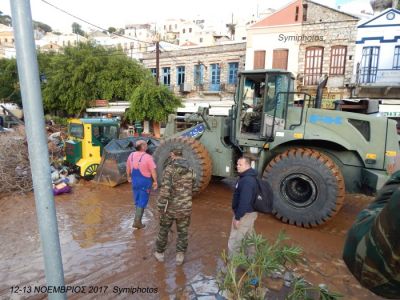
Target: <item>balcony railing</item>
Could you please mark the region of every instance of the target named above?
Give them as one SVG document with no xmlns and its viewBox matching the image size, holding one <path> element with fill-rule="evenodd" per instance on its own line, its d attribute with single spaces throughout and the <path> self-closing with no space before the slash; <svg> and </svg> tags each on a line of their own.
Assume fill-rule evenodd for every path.
<svg viewBox="0 0 400 300">
<path fill-rule="evenodd" d="M 357 84 L 363 86 L 387 86 L 385 87 L 392 86 L 390 87 L 396 86 L 400 86 L 400 69 L 366 69 L 360 68 L 357 77 Z"/>
</svg>

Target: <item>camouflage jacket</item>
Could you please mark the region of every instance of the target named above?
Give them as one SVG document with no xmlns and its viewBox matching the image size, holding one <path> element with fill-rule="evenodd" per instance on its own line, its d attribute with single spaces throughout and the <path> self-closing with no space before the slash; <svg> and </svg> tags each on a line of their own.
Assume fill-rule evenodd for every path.
<svg viewBox="0 0 400 300">
<path fill-rule="evenodd" d="M 393 174 L 389 180 L 378 193 L 376 199 L 365 209 L 361 211 L 352 227 L 348 233 L 344 248 L 343 258 L 349 269 L 362 285 L 378 295 L 389 298 L 394 298 L 398 299 L 400 296 L 400 170 Z"/>
<path fill-rule="evenodd" d="M 164 171 L 157 204 L 161 213 L 165 213 L 173 217 L 179 217 L 190 216 L 192 209 L 192 194 L 195 189 L 195 175 L 193 171 L 186 160 L 180 158 L 174 160 L 169 163 Z"/>
</svg>

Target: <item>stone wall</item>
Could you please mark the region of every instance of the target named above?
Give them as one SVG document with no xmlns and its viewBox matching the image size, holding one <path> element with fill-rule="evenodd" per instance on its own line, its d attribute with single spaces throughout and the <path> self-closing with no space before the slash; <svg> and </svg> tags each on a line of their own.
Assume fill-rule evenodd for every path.
<svg viewBox="0 0 400 300">
<path fill-rule="evenodd" d="M 323 47 L 323 55 L 322 74 L 330 76 L 329 77 L 325 94 L 326 98 L 338 99 L 350 96 L 350 87 L 353 69 L 357 34 L 357 25 L 358 19 L 348 14 L 339 12 L 333 9 L 311 2 L 305 1 L 308 5 L 307 21 L 303 23 L 302 36 L 311 37 L 309 36 L 318 37 L 307 41 L 302 41 L 300 45 L 299 58 L 299 80 L 298 85 L 300 90 L 305 91 L 314 91 L 316 87 L 304 86 L 304 76 L 306 48 L 314 46 Z M 345 69 L 345 75 L 333 75 L 329 74 L 330 70 L 331 50 L 333 46 L 347 46 Z"/>
<path fill-rule="evenodd" d="M 174 92 L 184 97 L 201 97 L 210 90 L 211 70 L 210 64 L 220 64 L 221 68 L 220 78 L 221 86 L 221 90 L 218 94 L 222 97 L 228 97 L 233 95 L 235 88 L 235 84 L 228 84 L 228 79 L 229 63 L 239 62 L 238 71 L 244 70 L 246 46 L 246 43 L 237 43 L 233 44 L 229 44 L 206 47 L 199 47 L 181 50 L 169 51 L 160 53 L 160 83 L 162 80 L 162 67 L 170 67 L 171 75 L 170 85 Z M 177 66 L 185 66 L 185 81 L 191 88 L 191 92 L 180 93 L 177 83 Z M 194 85 L 194 66 L 200 64 L 204 64 L 203 83 L 202 87 Z M 149 69 L 156 67 L 155 53 L 144 53 L 142 61 L 145 67 Z"/>
</svg>

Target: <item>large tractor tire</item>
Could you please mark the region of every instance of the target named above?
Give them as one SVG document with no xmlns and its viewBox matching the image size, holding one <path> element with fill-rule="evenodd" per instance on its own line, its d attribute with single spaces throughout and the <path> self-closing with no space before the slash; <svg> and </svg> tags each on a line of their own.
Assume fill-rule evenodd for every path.
<svg viewBox="0 0 400 300">
<path fill-rule="evenodd" d="M 262 177 L 269 182 L 274 192 L 274 213 L 277 218 L 286 223 L 303 227 L 314 227 L 323 224 L 335 215 L 340 209 L 344 203 L 345 191 L 345 184 L 342 174 L 340 170 L 333 160 L 326 155 L 314 149 L 304 148 L 292 148 L 276 156 L 267 166 Z"/>
<path fill-rule="evenodd" d="M 206 148 L 198 141 L 192 138 L 186 138 L 180 137 L 165 140 L 159 145 L 153 155 L 157 166 L 158 181 L 161 182 L 163 172 L 170 160 L 170 152 L 179 145 L 183 150 L 183 156 L 189 163 L 196 175 L 196 183 L 198 187 L 198 193 L 204 190 L 208 185 L 211 179 L 212 171 L 212 163 L 211 158 Z"/>
</svg>

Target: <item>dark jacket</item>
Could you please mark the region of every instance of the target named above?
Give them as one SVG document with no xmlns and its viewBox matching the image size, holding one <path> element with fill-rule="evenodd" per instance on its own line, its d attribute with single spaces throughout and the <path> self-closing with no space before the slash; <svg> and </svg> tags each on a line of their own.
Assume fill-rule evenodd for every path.
<svg viewBox="0 0 400 300">
<path fill-rule="evenodd" d="M 257 183 L 256 179 L 257 173 L 254 169 L 251 168 L 246 171 L 240 174 L 239 175 L 239 179 L 237 183 L 236 182 L 236 187 L 233 195 L 232 204 L 232 208 L 234 212 L 236 220 L 239 220 L 247 213 L 255 212 L 252 206 L 252 202 L 255 197 L 256 192 L 257 188 Z"/>
</svg>

